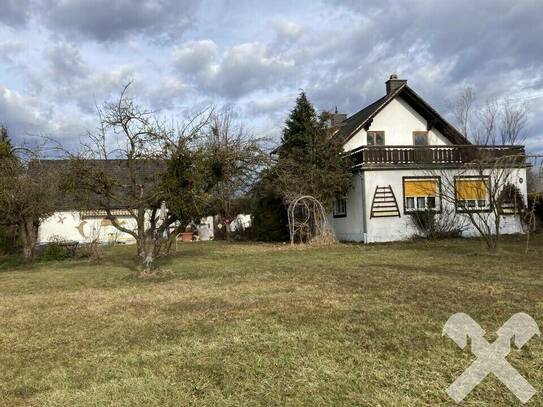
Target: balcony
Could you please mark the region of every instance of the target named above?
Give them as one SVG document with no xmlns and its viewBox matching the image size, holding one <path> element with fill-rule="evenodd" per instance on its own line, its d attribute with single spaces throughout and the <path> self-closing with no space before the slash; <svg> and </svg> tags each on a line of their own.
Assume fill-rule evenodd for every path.
<svg viewBox="0 0 543 407">
<path fill-rule="evenodd" d="M 349 152 L 349 156 L 353 159 L 353 167 L 410 167 L 414 166 L 421 167 L 457 167 L 463 164 L 482 162 L 490 164 L 502 162 L 506 165 L 522 166 L 526 164 L 525 150 L 523 146 L 490 146 L 468 145 L 433 146 L 412 146 L 363 146 Z"/>
</svg>

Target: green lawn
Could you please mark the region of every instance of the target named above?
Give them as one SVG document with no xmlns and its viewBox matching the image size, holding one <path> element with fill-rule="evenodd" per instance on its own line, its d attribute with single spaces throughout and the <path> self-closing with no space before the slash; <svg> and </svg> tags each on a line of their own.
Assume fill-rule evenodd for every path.
<svg viewBox="0 0 543 407">
<path fill-rule="evenodd" d="M 487 339 L 513 314 L 524 310 L 543 326 L 543 235 L 533 239 L 527 255 L 522 237 L 507 238 L 497 254 L 487 254 L 478 240 L 456 240 L 378 245 L 343 245 L 305 249 L 279 245 L 202 242 L 182 245 L 177 256 L 164 262 L 159 276 L 146 280 L 134 278 L 133 246 L 108 250 L 100 264 L 90 264 L 83 260 L 17 265 L 10 259 L 0 259 L 0 404 L 8 406 L 125 406 L 144 405 L 177 406 L 278 406 L 287 405 L 328 406 L 355 405 L 388 406 L 455 405 L 444 390 L 474 360 L 468 349 L 463 351 L 450 339 L 441 335 L 444 322 L 455 312 L 468 312 L 487 332 Z M 543 390 L 543 342 L 536 337 L 521 351 L 513 351 L 508 360 L 539 390 Z M 520 405 L 516 398 L 492 376 L 467 397 L 463 405 Z M 527 405 L 543 405 L 543 396 L 539 392 Z"/>
</svg>

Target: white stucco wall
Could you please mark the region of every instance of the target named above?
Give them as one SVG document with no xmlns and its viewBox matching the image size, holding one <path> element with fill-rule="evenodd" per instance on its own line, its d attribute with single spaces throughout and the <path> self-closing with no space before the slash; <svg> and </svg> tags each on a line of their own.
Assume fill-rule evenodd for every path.
<svg viewBox="0 0 543 407">
<path fill-rule="evenodd" d="M 427 121 L 400 97 L 396 97 L 384 108 L 375 116 L 369 129 L 371 131 L 385 131 L 385 145 L 413 145 L 413 131 L 427 131 Z M 365 129 L 361 129 L 358 133 L 353 136 L 344 146 L 344 150 L 348 151 L 362 146 L 367 145 L 367 137 Z M 429 145 L 450 145 L 451 143 L 440 132 L 432 128 L 429 132 Z"/>
<path fill-rule="evenodd" d="M 68 241 L 76 241 L 82 243 L 88 243 L 98 237 L 101 242 L 113 242 L 136 243 L 131 235 L 121 232 L 110 224 L 110 222 L 102 218 L 95 218 L 81 219 L 79 211 L 58 211 L 48 218 L 41 222 L 38 232 L 38 243 L 46 243 L 55 238 L 59 238 Z M 123 226 L 132 229 L 136 229 L 136 223 L 134 219 L 129 217 L 118 217 Z"/>
<path fill-rule="evenodd" d="M 364 218 L 362 178 L 360 173 L 355 173 L 352 178 L 352 185 L 347 195 L 347 216 L 335 218 L 330 213 L 328 220 L 333 228 L 337 238 L 342 241 L 355 241 L 360 242 L 364 240 L 363 227 L 364 229 Z"/>
<path fill-rule="evenodd" d="M 54 239 L 58 239 L 68 241 L 76 241 L 80 243 L 88 243 L 97 238 L 101 243 L 119 242 L 129 244 L 135 243 L 135 239 L 131 235 L 121 232 L 113 226 L 106 219 L 100 218 L 91 218 L 81 219 L 79 211 L 58 211 L 48 218 L 41 222 L 38 232 L 38 243 L 41 244 L 47 243 Z M 208 216 L 201 219 L 200 223 L 197 227 L 200 240 L 214 240 L 214 221 L 213 216 Z M 247 228 L 251 226 L 251 215 L 241 214 L 237 216 L 232 224 L 232 231 L 242 228 Z M 133 230 L 137 229 L 136 221 L 130 217 L 117 217 L 123 226 Z M 147 217 L 151 217 L 148 212 Z"/>
<path fill-rule="evenodd" d="M 439 172 L 424 170 L 407 170 L 376 170 L 363 172 L 365 187 L 365 200 L 367 211 L 366 241 L 369 243 L 374 242 L 383 242 L 409 239 L 418 233 L 409 216 L 404 213 L 403 176 L 419 176 L 440 175 Z M 400 211 L 400 217 L 369 218 L 374 192 L 377 186 L 388 186 L 392 186 Z M 522 226 L 518 215 L 502 215 L 501 234 L 523 233 Z M 519 188 L 525 200 L 527 195 L 526 178 L 526 169 L 512 169 L 508 180 Z M 464 217 L 467 228 L 464 233 L 465 236 L 475 236 L 479 234 L 475 227 L 469 222 L 465 214 L 458 214 L 459 217 Z M 446 179 L 453 179 L 453 175 L 476 175 L 457 170 L 449 170 Z M 443 199 L 440 203 L 450 211 L 454 211 L 454 204 Z M 522 177 L 523 182 L 519 183 Z"/>
</svg>

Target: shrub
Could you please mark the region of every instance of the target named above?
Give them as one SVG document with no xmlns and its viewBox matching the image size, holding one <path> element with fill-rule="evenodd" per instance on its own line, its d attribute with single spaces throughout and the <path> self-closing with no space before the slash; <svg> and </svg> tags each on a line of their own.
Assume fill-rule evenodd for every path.
<svg viewBox="0 0 543 407">
<path fill-rule="evenodd" d="M 100 239 L 96 238 L 91 241 L 83 246 L 83 257 L 88 258 L 91 263 L 95 263 L 102 259 L 102 253 L 99 240 Z"/>
<path fill-rule="evenodd" d="M 17 228 L 8 226 L 0 226 L 0 255 L 5 254 L 10 254 L 15 252 L 19 249 L 19 245 L 17 233 Z"/>
<path fill-rule="evenodd" d="M 269 194 L 256 197 L 252 212 L 253 216 L 252 231 L 252 235 L 255 240 L 262 241 L 289 241 L 289 236 L 287 210 L 282 199 L 276 195 Z"/>
<path fill-rule="evenodd" d="M 530 212 L 534 215 L 537 228 L 541 228 L 543 225 L 543 193 L 541 192 L 539 193 L 533 193 L 528 195 L 528 208 Z"/>
<path fill-rule="evenodd" d="M 45 260 L 63 260 L 67 258 L 71 257 L 68 248 L 63 244 L 67 242 L 59 236 L 52 236 L 49 240 L 44 249 L 40 257 Z"/>
<path fill-rule="evenodd" d="M 442 213 L 437 213 L 434 211 L 418 211 L 409 214 L 412 222 L 420 233 L 419 236 L 428 239 L 436 239 L 456 237 L 460 237 L 467 226 L 466 221 L 458 217 L 455 212 L 445 208 Z"/>
</svg>

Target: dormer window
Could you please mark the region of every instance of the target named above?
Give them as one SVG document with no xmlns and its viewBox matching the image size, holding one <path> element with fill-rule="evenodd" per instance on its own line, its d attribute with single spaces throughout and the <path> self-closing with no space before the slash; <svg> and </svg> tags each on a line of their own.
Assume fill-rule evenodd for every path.
<svg viewBox="0 0 543 407">
<path fill-rule="evenodd" d="M 367 134 L 367 145 L 370 146 L 384 146 L 385 144 L 385 132 L 383 131 L 368 131 Z"/>
<path fill-rule="evenodd" d="M 429 145 L 428 138 L 428 132 L 426 131 L 414 131 L 413 134 L 413 144 L 416 146 L 425 146 Z"/>
</svg>

